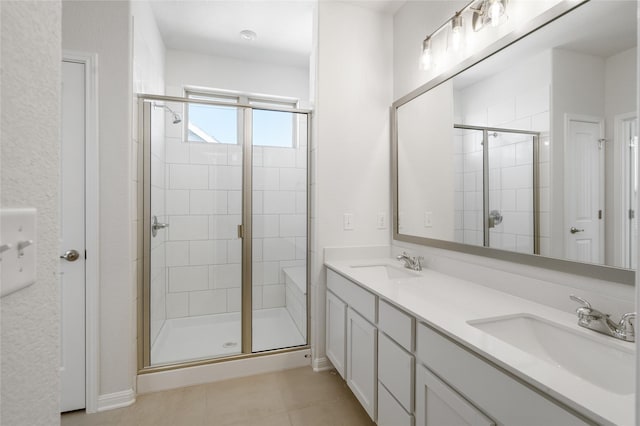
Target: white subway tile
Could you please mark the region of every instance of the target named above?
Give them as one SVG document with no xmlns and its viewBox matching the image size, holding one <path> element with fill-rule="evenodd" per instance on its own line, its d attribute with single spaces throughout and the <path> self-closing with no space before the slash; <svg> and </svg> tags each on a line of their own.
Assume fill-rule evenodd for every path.
<svg viewBox="0 0 640 426">
<path fill-rule="evenodd" d="M 515 151 L 516 155 L 515 156 L 517 165 L 529 164 L 533 164 L 533 142 L 531 138 L 527 141 L 518 143 L 515 146 Z"/>
<path fill-rule="evenodd" d="M 208 189 L 208 166 L 198 165 L 193 165 L 171 164 L 170 167 L 170 189 Z"/>
<path fill-rule="evenodd" d="M 181 141 L 181 139 L 175 138 L 167 138 L 166 147 L 166 156 L 165 161 L 170 164 L 185 164 L 189 163 L 189 144 Z"/>
<path fill-rule="evenodd" d="M 545 111 L 535 115 L 531 116 L 531 130 L 538 132 L 548 132 L 550 129 L 550 118 L 549 111 Z"/>
<path fill-rule="evenodd" d="M 504 232 L 507 233 L 521 235 L 532 235 L 533 225 L 532 217 L 532 213 L 522 212 L 513 212 L 508 214 L 503 215 L 503 220 Z"/>
<path fill-rule="evenodd" d="M 190 193 L 190 214 L 227 214 L 227 191 L 196 190 L 192 190 Z"/>
<path fill-rule="evenodd" d="M 307 151 L 305 148 L 300 148 L 296 149 L 296 162 L 295 167 L 299 168 L 300 169 L 307 169 L 308 156 Z"/>
<path fill-rule="evenodd" d="M 515 251 L 516 249 L 516 236 L 513 234 L 504 233 L 502 236 L 502 246 L 504 250 Z"/>
<path fill-rule="evenodd" d="M 222 239 L 238 239 L 238 225 L 242 224 L 242 220 L 240 215 L 215 215 L 210 217 L 209 239 L 213 240 Z"/>
<path fill-rule="evenodd" d="M 242 165 L 243 159 L 242 146 L 236 145 L 228 145 L 227 148 L 228 152 L 227 163 L 229 165 Z"/>
<path fill-rule="evenodd" d="M 209 287 L 217 289 L 241 287 L 241 264 L 225 264 L 223 265 L 218 265 L 210 266 L 210 280 Z"/>
<path fill-rule="evenodd" d="M 264 191 L 263 210 L 263 214 L 291 214 L 295 213 L 295 192 L 289 191 Z"/>
<path fill-rule="evenodd" d="M 259 146 L 253 146 L 253 161 L 252 163 L 254 168 L 261 167 L 263 166 L 263 158 L 264 148 Z"/>
<path fill-rule="evenodd" d="M 252 277 L 253 285 L 276 284 L 280 282 L 280 262 L 253 262 L 252 271 Z"/>
<path fill-rule="evenodd" d="M 263 259 L 263 239 L 258 238 L 254 238 L 252 242 L 252 260 L 255 262 L 261 262 Z"/>
<path fill-rule="evenodd" d="M 476 177 L 477 173 L 475 172 L 471 172 L 469 173 L 464 173 L 464 182 L 463 186 L 465 192 L 466 190 L 467 192 L 476 190 Z"/>
<path fill-rule="evenodd" d="M 227 191 L 227 198 L 228 214 L 242 214 L 242 191 Z M 255 209 L 254 212 L 255 214 Z"/>
<path fill-rule="evenodd" d="M 476 192 L 475 191 L 471 192 L 464 192 L 464 210 L 467 211 L 471 211 L 475 210 L 479 207 L 477 206 L 476 205 Z"/>
<path fill-rule="evenodd" d="M 169 292 L 177 292 L 203 290 L 208 288 L 208 283 L 209 279 L 207 266 L 184 266 L 180 267 L 173 267 L 169 268 Z"/>
<path fill-rule="evenodd" d="M 263 191 L 260 191 L 254 190 L 252 195 L 253 197 L 252 202 L 252 206 L 253 214 L 262 214 L 263 212 Z"/>
<path fill-rule="evenodd" d="M 516 251 L 522 253 L 526 253 L 533 254 L 533 239 L 531 236 L 527 236 L 517 235 L 516 238 Z"/>
<path fill-rule="evenodd" d="M 164 162 L 160 160 L 157 157 L 153 156 L 151 158 L 151 185 L 159 188 L 164 189 L 166 184 L 165 181 L 165 173 Z"/>
<path fill-rule="evenodd" d="M 204 240 L 208 239 L 209 229 L 207 216 L 169 216 L 169 239 L 174 241 L 183 240 Z"/>
<path fill-rule="evenodd" d="M 302 169 L 297 169 L 294 168 L 290 169 L 280 169 L 280 190 L 287 190 L 302 191 L 306 190 L 306 170 Z"/>
<path fill-rule="evenodd" d="M 488 107 L 487 109 L 488 115 L 488 126 L 496 126 L 512 121 L 516 118 L 515 115 L 515 101 L 512 99 L 508 99 Z"/>
<path fill-rule="evenodd" d="M 189 144 L 190 163 L 193 164 L 227 165 L 227 145 L 225 144 L 208 143 L 198 142 L 190 142 Z"/>
<path fill-rule="evenodd" d="M 262 307 L 266 309 L 267 308 L 283 307 L 285 304 L 285 285 L 269 285 L 267 286 L 263 286 L 263 294 Z"/>
<path fill-rule="evenodd" d="M 499 153 L 498 159 L 499 157 L 499 167 L 513 167 L 516 163 L 516 149 L 515 145 L 511 144 L 512 145 L 506 145 L 498 149 Z"/>
<path fill-rule="evenodd" d="M 516 191 L 512 189 L 506 189 L 501 191 L 501 207 L 503 211 L 516 211 Z"/>
<path fill-rule="evenodd" d="M 165 190 L 154 186 L 151 186 L 151 209 L 152 215 L 159 216 L 166 216 L 165 203 Z"/>
<path fill-rule="evenodd" d="M 241 311 L 241 288 L 231 288 L 226 290 L 227 292 L 227 312 L 237 312 Z"/>
<path fill-rule="evenodd" d="M 278 215 L 253 215 L 252 221 L 253 229 L 253 238 L 278 237 L 279 235 L 279 227 L 280 223 Z"/>
<path fill-rule="evenodd" d="M 207 240 L 203 241 L 193 241 L 189 242 L 189 261 L 191 265 L 204 265 L 223 264 L 227 262 L 227 247 L 226 240 Z"/>
<path fill-rule="evenodd" d="M 549 85 L 544 85 L 546 86 L 532 88 L 516 97 L 516 101 L 515 106 L 516 110 L 516 114 L 518 118 L 529 116 L 548 111 L 550 107 L 549 90 Z"/>
<path fill-rule="evenodd" d="M 263 259 L 266 261 L 287 260 L 291 260 L 295 259 L 295 240 L 292 238 L 265 238 L 263 241 Z"/>
<path fill-rule="evenodd" d="M 550 185 L 550 172 L 549 163 L 547 162 L 542 162 L 540 163 L 539 164 L 539 186 L 542 187 L 549 187 Z"/>
<path fill-rule="evenodd" d="M 506 189 L 514 189 L 531 187 L 533 178 L 532 173 L 532 164 L 524 165 L 512 167 L 507 167 L 502 169 L 502 187 Z"/>
<path fill-rule="evenodd" d="M 172 267 L 173 266 L 185 266 L 189 265 L 189 242 L 185 241 L 166 241 L 165 246 L 166 266 Z"/>
<path fill-rule="evenodd" d="M 168 293 L 166 296 L 166 309 L 167 319 L 185 317 L 189 315 L 188 305 L 189 301 L 188 298 L 189 292 L 181 292 L 179 293 Z"/>
<path fill-rule="evenodd" d="M 189 190 L 165 190 L 165 199 L 166 215 L 189 215 Z"/>
<path fill-rule="evenodd" d="M 262 309 L 262 286 L 256 286 L 258 287 L 253 287 L 252 294 L 252 306 L 253 310 Z"/>
<path fill-rule="evenodd" d="M 269 190 L 278 190 L 280 182 L 279 181 L 279 173 L 280 169 L 275 168 L 271 168 L 257 167 L 254 166 L 253 171 L 253 180 L 252 184 L 254 190 L 262 191 Z"/>
<path fill-rule="evenodd" d="M 242 263 L 242 241 L 239 239 L 235 239 L 233 240 L 225 240 L 227 244 L 227 263 Z"/>
<path fill-rule="evenodd" d="M 294 149 L 290 148 L 281 148 L 265 147 L 263 153 L 263 167 L 268 168 L 280 168 L 295 167 L 296 163 L 296 154 Z"/>
<path fill-rule="evenodd" d="M 280 232 L 279 236 L 284 237 L 302 237 L 306 236 L 307 227 L 306 216 L 302 215 L 280 215 Z"/>
<path fill-rule="evenodd" d="M 533 192 L 531 188 L 528 189 L 520 189 L 516 190 L 516 209 L 519 211 L 533 211 Z"/>
<path fill-rule="evenodd" d="M 296 259 L 305 260 L 307 257 L 307 239 L 304 237 L 296 237 L 295 239 L 296 255 Z"/>
<path fill-rule="evenodd" d="M 190 316 L 195 316 L 222 313 L 227 311 L 227 290 L 207 290 L 205 291 L 189 292 L 189 312 Z"/>
<path fill-rule="evenodd" d="M 242 190 L 242 168 L 239 166 L 210 166 L 209 181 L 209 189 L 226 190 Z"/>
</svg>

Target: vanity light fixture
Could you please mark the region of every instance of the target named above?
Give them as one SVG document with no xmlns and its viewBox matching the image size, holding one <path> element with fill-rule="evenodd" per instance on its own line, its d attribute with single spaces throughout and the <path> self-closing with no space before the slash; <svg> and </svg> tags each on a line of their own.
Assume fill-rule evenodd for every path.
<svg viewBox="0 0 640 426">
<path fill-rule="evenodd" d="M 422 51 L 420 63 L 422 69 L 426 71 L 430 69 L 432 64 L 431 39 L 431 36 L 427 36 L 424 40 L 422 46 Z"/>
<path fill-rule="evenodd" d="M 436 39 L 436 35 L 451 24 L 451 34 L 450 43 L 451 47 L 454 51 L 458 51 L 462 45 L 464 37 L 464 28 L 463 15 L 469 11 L 471 15 L 471 27 L 476 32 L 480 31 L 485 25 L 490 25 L 493 27 L 497 27 L 506 21 L 506 13 L 507 5 L 509 0 L 473 0 L 451 18 L 444 23 L 434 31 L 426 36 L 422 44 L 422 51 L 420 61 L 420 68 L 425 71 L 431 69 L 435 61 L 432 44 Z"/>
<path fill-rule="evenodd" d="M 452 47 L 455 51 L 459 50 L 462 44 L 463 36 L 463 22 L 461 12 L 457 12 L 451 20 L 451 31 L 452 35 L 451 40 Z"/>
</svg>

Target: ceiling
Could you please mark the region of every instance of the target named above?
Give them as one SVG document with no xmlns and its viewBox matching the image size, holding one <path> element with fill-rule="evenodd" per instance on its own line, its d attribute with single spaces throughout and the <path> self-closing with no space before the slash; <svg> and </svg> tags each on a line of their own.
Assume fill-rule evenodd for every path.
<svg viewBox="0 0 640 426">
<path fill-rule="evenodd" d="M 166 47 L 170 49 L 191 51 L 206 54 L 293 66 L 308 67 L 310 55 L 312 51 L 314 12 L 317 2 L 313 0 L 149 0 Z M 394 14 L 407 0 L 346 0 L 345 2 L 382 13 Z M 258 37 L 252 41 L 243 40 L 240 36 L 240 32 L 247 29 L 254 31 Z"/>
</svg>

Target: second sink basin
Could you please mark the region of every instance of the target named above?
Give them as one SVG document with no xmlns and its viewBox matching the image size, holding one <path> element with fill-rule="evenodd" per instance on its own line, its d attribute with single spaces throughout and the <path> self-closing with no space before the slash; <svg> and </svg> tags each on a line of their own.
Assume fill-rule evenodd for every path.
<svg viewBox="0 0 640 426">
<path fill-rule="evenodd" d="M 589 336 L 561 325 L 530 314 L 518 314 L 506 316 L 469 321 L 468 324 L 504 342 L 520 349 L 541 360 L 549 363 L 608 391 L 623 395 L 634 393 L 634 354 L 631 347 L 626 350 L 613 342 L 606 344 L 601 336 Z"/>
<path fill-rule="evenodd" d="M 415 277 L 420 276 L 419 273 L 411 270 L 391 265 L 385 264 L 381 264 L 377 265 L 351 265 L 352 268 L 373 273 L 380 274 L 379 276 L 389 279 L 414 278 Z"/>
</svg>

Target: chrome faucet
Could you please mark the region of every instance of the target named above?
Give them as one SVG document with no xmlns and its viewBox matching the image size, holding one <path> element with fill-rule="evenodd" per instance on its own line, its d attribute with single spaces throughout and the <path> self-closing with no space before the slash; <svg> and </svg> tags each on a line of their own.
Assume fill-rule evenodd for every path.
<svg viewBox="0 0 640 426">
<path fill-rule="evenodd" d="M 635 322 L 636 312 L 627 313 L 623 314 L 618 324 L 611 320 L 609 314 L 605 314 L 593 308 L 589 302 L 580 297 L 570 295 L 570 299 L 581 304 L 576 310 L 578 317 L 578 325 L 595 331 L 604 334 L 629 342 L 635 342 L 635 331 L 633 322 Z"/>
<path fill-rule="evenodd" d="M 420 256 L 410 256 L 405 252 L 401 253 L 403 254 L 396 256 L 397 260 L 401 260 L 404 261 L 404 267 L 413 270 L 418 271 L 422 271 L 422 261 L 424 261 L 424 257 Z"/>
</svg>

